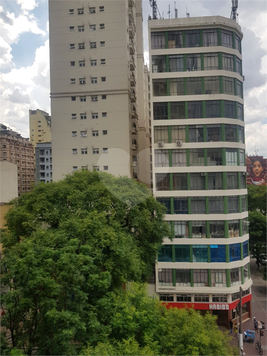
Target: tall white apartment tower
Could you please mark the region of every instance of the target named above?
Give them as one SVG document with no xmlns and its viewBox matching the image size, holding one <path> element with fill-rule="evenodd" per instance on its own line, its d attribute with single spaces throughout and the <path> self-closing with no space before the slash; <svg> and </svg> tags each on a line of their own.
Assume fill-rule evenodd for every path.
<svg viewBox="0 0 267 356">
<path fill-rule="evenodd" d="M 167 207 L 166 218 L 174 233 L 174 240 L 165 239 L 156 267 L 156 291 L 162 300 L 177 308 L 190 307 L 218 315 L 218 322 L 224 324 L 237 317 L 237 305 L 242 287 L 242 311 L 243 319 L 250 317 L 251 285 L 248 242 L 249 243 L 244 133 L 242 56 L 241 47 L 242 34 L 240 26 L 234 21 L 220 16 L 188 18 L 149 21 L 152 105 L 152 146 L 153 168 L 153 192 L 156 198 Z"/>
<path fill-rule="evenodd" d="M 137 57 L 142 58 L 142 46 L 136 46 L 141 41 L 137 37 L 136 24 L 142 16 L 141 0 L 107 1 L 93 0 L 89 1 L 69 0 L 49 0 L 50 51 L 51 93 L 52 138 L 53 172 L 53 179 L 58 180 L 71 171 L 81 169 L 95 169 L 108 172 L 114 175 L 124 175 L 135 178 L 139 178 L 139 170 L 143 174 L 145 168 L 138 167 L 138 101 L 136 88 L 139 79 L 143 83 L 144 69 L 137 71 Z"/>
</svg>

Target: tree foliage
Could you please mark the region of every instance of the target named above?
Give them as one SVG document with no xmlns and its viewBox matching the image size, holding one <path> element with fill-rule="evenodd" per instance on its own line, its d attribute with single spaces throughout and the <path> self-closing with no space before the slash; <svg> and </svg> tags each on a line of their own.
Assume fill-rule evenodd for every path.
<svg viewBox="0 0 267 356">
<path fill-rule="evenodd" d="M 262 213 L 263 215 L 267 215 L 266 214 L 267 203 L 266 205 L 267 198 L 267 187 L 266 185 L 258 186 L 252 185 L 248 185 L 248 210 L 251 211 L 258 211 Z"/>
<path fill-rule="evenodd" d="M 13 348 L 17 347 L 28 355 L 35 354 L 48 355 L 75 354 L 77 346 L 89 341 L 93 343 L 102 339 L 102 334 L 108 331 L 99 321 L 97 305 L 109 292 L 121 289 L 124 283 L 131 280 L 145 281 L 152 269 L 164 236 L 169 236 L 169 229 L 163 219 L 165 210 L 162 205 L 155 200 L 146 188 L 126 177 L 116 178 L 104 173 L 82 171 L 68 176 L 60 182 L 39 185 L 31 192 L 20 197 L 9 211 L 6 218 L 6 230 L 2 235 L 4 257 L 2 261 L 2 289 L 4 291 L 1 302 L 6 314 L 2 316 L 2 326 L 6 328 Z"/>
<path fill-rule="evenodd" d="M 144 286 L 133 284 L 127 292 L 122 291 L 118 294 L 111 293 L 107 301 L 102 300 L 100 310 L 104 310 L 99 319 L 104 324 L 108 325 L 110 331 L 106 338 L 95 346 L 89 345 L 83 349 L 80 355 L 181 355 L 234 355 L 235 352 L 230 345 L 230 339 L 228 334 L 221 332 L 216 324 L 216 317 L 208 313 L 204 316 L 192 309 L 168 309 L 160 302 L 156 299 L 148 297 Z"/>
</svg>

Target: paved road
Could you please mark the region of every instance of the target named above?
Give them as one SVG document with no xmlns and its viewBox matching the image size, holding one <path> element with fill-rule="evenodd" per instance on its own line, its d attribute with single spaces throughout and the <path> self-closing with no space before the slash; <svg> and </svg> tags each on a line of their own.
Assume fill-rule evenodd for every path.
<svg viewBox="0 0 267 356">
<path fill-rule="evenodd" d="M 264 352 L 263 355 L 267 355 L 267 330 L 266 332 L 267 326 L 267 303 L 266 296 L 267 286 L 267 282 L 262 279 L 262 275 L 257 268 L 255 261 L 255 259 L 251 259 L 251 277 L 253 281 L 252 290 L 252 319 L 242 324 L 243 331 L 250 329 L 254 330 L 253 321 L 253 317 L 256 317 L 257 320 L 265 321 L 264 337 L 261 338 L 262 346 Z M 244 343 L 244 348 L 245 356 L 258 356 L 259 354 L 255 347 L 255 342 L 254 344 Z M 256 335 L 256 340 L 259 340 L 259 331 Z M 233 344 L 237 345 L 237 340 L 233 339 Z"/>
</svg>

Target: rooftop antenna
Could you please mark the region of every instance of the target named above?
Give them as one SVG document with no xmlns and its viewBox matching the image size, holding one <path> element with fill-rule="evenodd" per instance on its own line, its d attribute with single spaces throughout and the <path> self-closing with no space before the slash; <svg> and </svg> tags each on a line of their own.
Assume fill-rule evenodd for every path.
<svg viewBox="0 0 267 356">
<path fill-rule="evenodd" d="M 174 2 L 174 8 L 175 18 L 178 18 L 178 11 L 176 7 L 176 2 Z"/>
<path fill-rule="evenodd" d="M 238 0 L 232 0 L 232 5 L 230 18 L 234 20 L 235 21 L 237 21 L 237 16 L 238 16 L 237 12 L 238 4 Z"/>
<path fill-rule="evenodd" d="M 158 19 L 157 14 L 159 14 L 159 18 L 161 18 L 160 13 L 158 9 L 156 0 L 149 0 L 150 4 L 150 5 L 152 8 L 152 18 L 153 20 Z"/>
<path fill-rule="evenodd" d="M 170 13 L 171 15 L 170 7 L 170 3 L 169 6 L 169 11 L 168 9 L 169 18 L 170 20 Z"/>
<path fill-rule="evenodd" d="M 190 17 L 190 13 L 188 12 L 187 11 L 187 5 L 186 7 L 186 17 L 189 18 Z"/>
</svg>

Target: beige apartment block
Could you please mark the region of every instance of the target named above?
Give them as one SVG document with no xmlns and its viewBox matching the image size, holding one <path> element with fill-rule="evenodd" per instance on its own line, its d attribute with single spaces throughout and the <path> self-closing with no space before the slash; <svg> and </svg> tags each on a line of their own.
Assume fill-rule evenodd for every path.
<svg viewBox="0 0 267 356">
<path fill-rule="evenodd" d="M 37 143 L 47 142 L 51 142 L 51 118 L 48 113 L 45 112 L 39 109 L 35 110 L 29 110 L 29 129 L 30 141 L 34 147 L 35 148 Z"/>
<path fill-rule="evenodd" d="M 114 175 L 124 175 L 138 179 L 138 171 L 142 175 L 145 169 L 138 168 L 138 155 L 139 145 L 138 132 L 139 128 L 138 121 L 139 114 L 137 102 L 138 60 L 140 55 L 141 79 L 143 83 L 143 61 L 142 46 L 137 47 L 137 23 L 141 18 L 141 1 L 130 0 L 126 1 L 53 1 L 49 0 L 51 97 L 52 135 L 53 180 L 59 180 L 72 171 L 84 169 L 105 171 Z"/>
<path fill-rule="evenodd" d="M 166 206 L 166 220 L 170 225 L 174 235 L 173 240 L 165 239 L 155 269 L 155 290 L 162 300 L 178 308 L 191 307 L 202 311 L 207 310 L 218 316 L 218 323 L 228 325 L 228 320 L 237 318 L 236 303 L 240 296 L 239 291 L 242 287 L 242 314 L 244 320 L 251 316 L 251 286 L 250 269 L 247 196 L 245 154 L 243 80 L 241 43 L 243 35 L 240 26 L 233 20 L 217 16 L 149 21 L 150 56 L 151 70 L 150 81 L 151 87 L 153 183 L 153 193 L 157 200 Z"/>
</svg>

